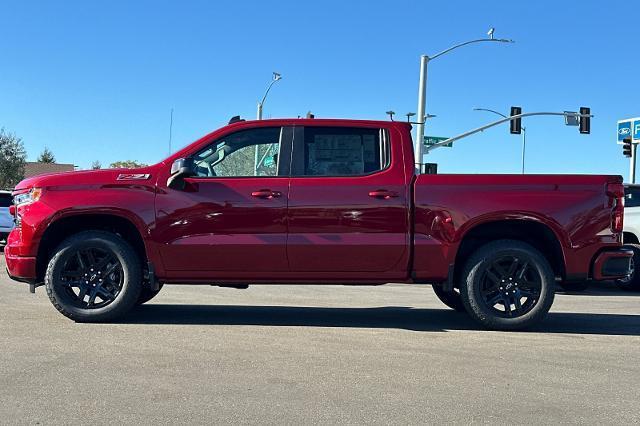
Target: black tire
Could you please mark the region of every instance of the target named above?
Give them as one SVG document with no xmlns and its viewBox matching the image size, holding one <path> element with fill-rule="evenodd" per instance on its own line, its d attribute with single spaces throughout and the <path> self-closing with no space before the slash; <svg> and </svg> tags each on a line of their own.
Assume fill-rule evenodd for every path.
<svg viewBox="0 0 640 426">
<path fill-rule="evenodd" d="M 112 321 L 124 315 L 134 306 L 140 295 L 142 284 L 141 262 L 138 256 L 128 243 L 113 233 L 102 231 L 84 231 L 68 238 L 58 246 L 48 264 L 45 279 L 45 285 L 48 296 L 56 309 L 69 318 L 77 322 L 103 322 Z"/>
<path fill-rule="evenodd" d="M 581 282 L 560 282 L 559 285 L 562 289 L 568 292 L 581 292 L 585 291 L 588 287 L 589 286 L 588 282 L 584 281 L 579 281 Z"/>
<path fill-rule="evenodd" d="M 627 291 L 640 291 L 640 271 L 636 274 L 635 267 L 636 264 L 640 265 L 640 244 L 625 244 L 624 247 L 633 250 L 634 254 L 631 260 L 631 272 L 626 278 L 622 279 L 616 280 L 616 285 L 621 289 Z"/>
<path fill-rule="evenodd" d="M 162 288 L 163 284 L 159 284 L 159 286 L 158 290 L 151 290 L 151 288 L 145 285 L 142 289 L 139 296 L 137 302 L 136 300 L 136 305 L 141 305 L 153 299 L 159 293 Z"/>
<path fill-rule="evenodd" d="M 540 252 L 530 245 L 516 240 L 500 240 L 486 244 L 476 250 L 467 261 L 462 274 L 461 297 L 467 311 L 475 320 L 488 329 L 501 330 L 516 330 L 531 327 L 544 319 L 554 301 L 555 277 L 547 259 Z"/>
<path fill-rule="evenodd" d="M 462 301 L 460 293 L 458 289 L 453 289 L 452 291 L 448 291 L 444 290 L 442 286 L 438 285 L 432 285 L 434 292 L 440 301 L 450 308 L 458 312 L 466 312 L 465 306 Z"/>
</svg>

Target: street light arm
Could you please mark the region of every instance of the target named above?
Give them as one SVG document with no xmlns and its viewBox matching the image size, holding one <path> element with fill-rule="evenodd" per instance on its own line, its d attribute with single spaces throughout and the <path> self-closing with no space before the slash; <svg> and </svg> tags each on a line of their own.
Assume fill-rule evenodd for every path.
<svg viewBox="0 0 640 426">
<path fill-rule="evenodd" d="M 260 105 L 263 105 L 270 90 L 273 85 L 278 81 L 280 80 L 272 80 L 267 89 L 261 101 L 260 100 Z"/>
<path fill-rule="evenodd" d="M 493 113 L 500 116 L 504 118 L 507 118 L 507 116 L 497 111 L 491 109 L 483 108 L 473 108 L 474 111 L 484 111 Z"/>
<path fill-rule="evenodd" d="M 460 43 L 438 53 L 432 56 L 428 56 L 429 60 L 432 60 L 458 48 L 471 44 L 481 42 L 493 42 L 510 43 L 514 43 L 514 41 L 509 39 L 482 38 L 484 39 L 478 39 Z"/>
</svg>

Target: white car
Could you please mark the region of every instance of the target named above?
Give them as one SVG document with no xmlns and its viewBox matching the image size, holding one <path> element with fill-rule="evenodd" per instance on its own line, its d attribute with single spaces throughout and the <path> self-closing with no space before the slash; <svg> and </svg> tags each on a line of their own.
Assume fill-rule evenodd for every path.
<svg viewBox="0 0 640 426">
<path fill-rule="evenodd" d="M 634 253 L 632 260 L 632 266 L 636 264 L 640 264 L 640 185 L 627 184 L 625 187 L 625 201 L 624 218 L 623 241 L 626 247 L 633 249 Z M 626 290 L 640 291 L 640 269 L 636 274 L 634 270 L 626 279 L 616 281 L 618 286 Z"/>
<path fill-rule="evenodd" d="M 13 201 L 12 197 L 11 192 L 5 191 L 0 191 L 0 241 L 5 241 L 8 235 L 14 227 L 14 223 L 13 218 L 9 212 L 9 208 Z"/>
</svg>

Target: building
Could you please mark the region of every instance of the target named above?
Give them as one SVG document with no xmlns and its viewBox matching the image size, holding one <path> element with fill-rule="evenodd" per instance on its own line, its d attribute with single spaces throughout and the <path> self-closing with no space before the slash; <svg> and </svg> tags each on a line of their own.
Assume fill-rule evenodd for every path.
<svg viewBox="0 0 640 426">
<path fill-rule="evenodd" d="M 25 178 L 31 177 L 44 174 L 53 173 L 72 171 L 74 170 L 74 164 L 45 163 L 37 162 L 26 162 L 25 167 Z"/>
</svg>

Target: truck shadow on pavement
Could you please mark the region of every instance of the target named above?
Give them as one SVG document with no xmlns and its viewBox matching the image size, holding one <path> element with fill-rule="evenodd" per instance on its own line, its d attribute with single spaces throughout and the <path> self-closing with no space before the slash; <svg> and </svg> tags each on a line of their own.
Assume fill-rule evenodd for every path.
<svg viewBox="0 0 640 426">
<path fill-rule="evenodd" d="M 172 325 L 243 325 L 266 326 L 359 328 L 396 329 L 431 332 L 457 330 L 480 331 L 484 330 L 465 314 L 445 309 L 432 309 L 400 307 L 351 308 L 272 306 L 203 305 L 177 305 L 150 304 L 139 307 L 123 318 L 119 323 Z M 545 321 L 529 331 L 547 333 L 591 334 L 605 335 L 640 335 L 640 315 L 612 314 L 592 314 L 557 312 L 551 312 Z"/>
</svg>

